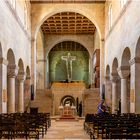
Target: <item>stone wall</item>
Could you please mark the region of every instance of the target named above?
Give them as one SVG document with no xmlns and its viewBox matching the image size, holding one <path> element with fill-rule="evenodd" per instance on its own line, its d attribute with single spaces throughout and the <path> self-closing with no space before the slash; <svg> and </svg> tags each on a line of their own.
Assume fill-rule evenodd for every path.
<svg viewBox="0 0 140 140">
<path fill-rule="evenodd" d="M 112 6 L 113 24 L 111 29 L 109 31 L 108 24 L 108 7 L 109 3 L 107 1 L 106 4 L 106 12 L 105 16 L 106 22 L 105 27 L 106 31 L 105 44 L 105 66 L 106 68 L 108 64 L 110 68 L 110 76 L 114 76 L 114 66 L 113 63 L 116 58 L 118 65 L 116 68 L 120 68 L 120 69 L 116 69 L 118 70 L 122 69 L 121 68 L 120 66 L 125 66 L 129 67 L 130 71 L 124 71 L 123 75 L 122 72 L 120 76 L 120 71 L 117 71 L 116 74 L 119 74 L 117 78 L 124 78 L 124 74 L 125 74 L 125 78 L 126 78 L 131 81 L 125 85 L 121 84 L 121 88 L 125 87 L 125 86 L 129 86 L 129 88 L 126 88 L 129 96 L 130 96 L 130 100 L 126 98 L 125 99 L 130 105 L 130 112 L 134 112 L 139 113 L 140 111 L 139 106 L 139 102 L 140 98 L 139 93 L 140 90 L 137 84 L 140 80 L 138 75 L 139 67 L 139 58 L 135 58 L 140 56 L 135 54 L 139 54 L 139 46 L 140 26 L 140 21 L 139 23 L 140 18 L 139 14 L 140 10 L 139 8 L 140 6 L 140 2 L 138 1 L 130 1 L 128 0 L 126 4 L 121 8 L 120 1 L 114 1 L 112 0 Z M 112 92 L 113 99 L 114 97 L 115 91 L 113 87 Z M 116 77 L 112 77 L 112 82 L 118 82 L 114 78 Z M 124 93 L 123 94 L 123 89 L 121 89 L 121 97 L 123 97 Z M 121 63 L 125 61 L 123 60 L 127 60 L 127 64 Z M 122 109 L 124 104 L 125 103 L 122 103 Z M 126 54 L 125 56 L 124 58 L 124 54 Z M 127 49 L 127 54 L 126 52 Z M 130 76 L 129 73 L 129 72 L 130 72 Z M 123 98 L 122 101 L 123 102 Z"/>
<path fill-rule="evenodd" d="M 0 76 L 2 77 L 1 81 L 0 96 L 0 102 L 1 106 L 0 108 L 0 112 L 7 112 L 7 65 L 11 63 L 8 63 L 7 59 L 12 60 L 12 57 L 10 58 L 7 53 L 9 49 L 11 53 L 12 51 L 13 53 L 13 57 L 15 60 L 15 64 L 18 71 L 19 69 L 19 63 L 22 62 L 23 62 L 22 66 L 23 70 L 26 74 L 27 70 L 30 74 L 31 64 L 31 35 L 31 31 L 30 24 L 31 26 L 30 19 L 30 3 L 28 2 L 25 3 L 25 1 L 14 1 L 8 1 L 4 0 L 0 2 L 0 25 L 1 29 L 0 34 L 1 60 L 1 74 Z M 15 73 L 15 76 L 17 76 L 17 73 Z M 17 86 L 16 89 L 18 88 Z"/>
</svg>

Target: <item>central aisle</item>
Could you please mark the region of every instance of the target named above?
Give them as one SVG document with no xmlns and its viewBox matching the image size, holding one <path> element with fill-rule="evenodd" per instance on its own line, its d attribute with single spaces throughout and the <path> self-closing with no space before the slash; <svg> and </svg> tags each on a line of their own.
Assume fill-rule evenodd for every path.
<svg viewBox="0 0 140 140">
<path fill-rule="evenodd" d="M 52 120 L 52 124 L 50 128 L 48 129 L 47 133 L 44 138 L 45 139 L 50 140 L 54 140 L 52 139 L 57 140 L 88 140 L 90 139 L 88 135 L 84 132 L 83 125 L 83 120 L 76 121 L 72 120 L 74 121 L 58 121 Z"/>
</svg>

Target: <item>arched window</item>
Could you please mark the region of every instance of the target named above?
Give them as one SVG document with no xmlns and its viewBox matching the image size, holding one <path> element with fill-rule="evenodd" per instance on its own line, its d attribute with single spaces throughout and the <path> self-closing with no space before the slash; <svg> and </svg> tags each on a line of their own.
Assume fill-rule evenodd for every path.
<svg viewBox="0 0 140 140">
<path fill-rule="evenodd" d="M 121 8 L 125 7 L 124 6 L 127 2 L 127 0 L 120 0 Z"/>
<path fill-rule="evenodd" d="M 112 25 L 112 4 L 110 4 L 109 7 L 108 14 L 109 26 L 109 31 L 111 29 Z"/>
</svg>

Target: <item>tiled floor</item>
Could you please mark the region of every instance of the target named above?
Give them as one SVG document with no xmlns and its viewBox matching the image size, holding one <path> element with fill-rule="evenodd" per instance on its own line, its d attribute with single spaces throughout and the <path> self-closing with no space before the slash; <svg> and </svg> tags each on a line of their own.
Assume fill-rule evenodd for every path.
<svg viewBox="0 0 140 140">
<path fill-rule="evenodd" d="M 76 121 L 72 120 L 74 121 L 58 121 L 52 120 L 52 126 L 48 129 L 47 133 L 44 138 L 43 140 L 45 139 L 48 140 L 88 140 L 90 139 L 88 135 L 84 132 L 83 127 L 83 120 Z"/>
</svg>

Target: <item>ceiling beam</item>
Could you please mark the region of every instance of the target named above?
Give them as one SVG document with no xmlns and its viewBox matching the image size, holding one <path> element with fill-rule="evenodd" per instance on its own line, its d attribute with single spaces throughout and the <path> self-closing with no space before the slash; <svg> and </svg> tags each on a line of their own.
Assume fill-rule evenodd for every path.
<svg viewBox="0 0 140 140">
<path fill-rule="evenodd" d="M 31 4 L 41 4 L 45 3 L 43 4 L 52 3 L 77 3 L 79 4 L 82 3 L 80 4 L 85 3 L 105 3 L 106 0 L 30 0 Z"/>
</svg>

